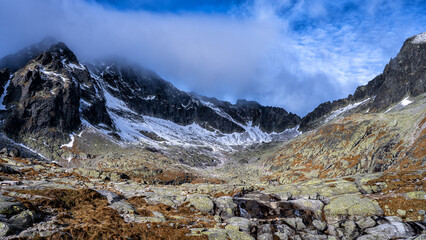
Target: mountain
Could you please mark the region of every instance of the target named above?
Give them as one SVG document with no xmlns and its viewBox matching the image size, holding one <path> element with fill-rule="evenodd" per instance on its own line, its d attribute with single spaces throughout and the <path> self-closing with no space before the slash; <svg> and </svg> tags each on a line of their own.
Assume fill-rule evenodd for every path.
<svg viewBox="0 0 426 240">
<path fill-rule="evenodd" d="M 426 33 L 424 33 L 407 39 L 396 57 L 390 60 L 384 69 L 383 73 L 371 80 L 367 85 L 358 87 L 353 95 L 347 98 L 321 104 L 312 112 L 302 118 L 300 129 L 305 133 L 285 144 L 269 161 L 271 171 L 277 173 L 272 179 L 285 183 L 315 178 L 320 179 L 364 173 L 391 172 L 398 172 L 425 168 L 426 155 Z"/>
<path fill-rule="evenodd" d="M 231 150 L 233 145 L 249 144 L 291 138 L 298 134 L 297 128 L 301 118 L 278 107 L 266 107 L 254 102 L 240 100 L 234 104 L 181 91 L 154 73 L 136 65 L 116 60 L 108 60 L 85 64 L 81 63 L 73 52 L 63 43 L 54 44 L 43 51 L 48 41 L 44 41 L 0 60 L 0 67 L 11 67 L 0 72 L 0 87 L 7 87 L 6 91 L 2 91 L 3 109 L 0 118 L 3 122 L 2 129 L 10 138 L 28 145 L 52 159 L 61 159 L 63 154 L 67 149 L 63 147 L 65 143 L 75 138 L 75 133 L 91 128 L 119 143 L 140 143 L 161 148 L 165 145 L 175 145 L 210 146 L 224 150 Z"/>
<path fill-rule="evenodd" d="M 356 109 L 356 111 L 360 112 L 368 110 L 368 112 L 379 112 L 388 108 L 392 105 L 400 101 L 405 97 L 409 97 L 414 98 L 422 94 L 426 91 L 426 71 L 425 67 L 426 57 L 426 46 L 424 42 L 425 33 L 407 39 L 396 57 L 390 60 L 383 72 L 368 83 L 367 85 L 358 87 L 353 95 L 349 95 L 347 98 L 321 104 L 313 111 L 303 117 L 300 126 L 300 130 L 304 131 L 311 130 L 325 121 L 329 118 L 339 115 L 352 109 Z"/>
<path fill-rule="evenodd" d="M 279 108 L 265 107 L 255 102 L 240 100 L 235 104 L 180 91 L 167 82 L 148 70 L 118 60 L 83 64 L 64 43 L 55 44 L 20 66 L 16 71 L 1 70 L 0 124 L 7 135 L 0 133 L 0 239 L 281 239 L 342 239 L 349 240 L 426 239 L 426 104 L 425 81 L 426 32 L 406 40 L 398 56 L 390 61 L 383 73 L 345 99 L 322 104 L 302 119 Z M 303 133 L 296 130 L 299 123 Z"/>
</svg>

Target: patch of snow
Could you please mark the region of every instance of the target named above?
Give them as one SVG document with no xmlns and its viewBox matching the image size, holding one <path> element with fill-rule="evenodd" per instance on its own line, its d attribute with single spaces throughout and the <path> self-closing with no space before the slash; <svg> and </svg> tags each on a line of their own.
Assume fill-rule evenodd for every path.
<svg viewBox="0 0 426 240">
<path fill-rule="evenodd" d="M 154 95 L 149 95 L 143 98 L 141 99 L 146 100 L 153 100 L 157 97 Z"/>
<path fill-rule="evenodd" d="M 330 116 L 328 116 L 325 120 L 325 122 L 328 122 L 333 119 L 344 113 L 361 105 L 367 102 L 371 98 L 368 98 L 364 100 L 356 103 L 350 104 L 345 107 L 338 109 L 332 112 Z"/>
<path fill-rule="evenodd" d="M 6 110 L 6 106 L 4 105 L 3 104 L 4 98 L 7 94 L 7 88 L 8 88 L 11 81 L 12 76 L 11 76 L 5 85 L 4 88 L 3 94 L 0 97 L 0 110 Z"/>
<path fill-rule="evenodd" d="M 48 77 L 58 78 L 62 80 L 64 82 L 70 81 L 69 80 L 69 79 L 65 77 L 61 74 L 56 73 L 51 71 L 46 71 L 48 70 L 41 69 L 40 72 L 41 72 Z"/>
<path fill-rule="evenodd" d="M 63 148 L 63 147 L 72 148 L 74 144 L 75 139 L 73 135 L 71 133 L 70 135 L 71 141 L 69 143 L 61 145 L 60 147 Z"/>
<path fill-rule="evenodd" d="M 423 32 L 423 33 L 416 35 L 414 39 L 412 41 L 413 44 L 419 44 L 426 43 L 426 32 Z"/>
<path fill-rule="evenodd" d="M 130 112 L 137 115 L 137 113 L 136 113 L 127 107 L 127 105 L 121 100 L 117 98 L 110 94 L 108 90 L 104 89 L 106 88 L 102 86 L 104 95 L 106 100 L 106 105 L 108 108 L 117 110 L 122 111 Z"/>
<path fill-rule="evenodd" d="M 75 69 L 81 70 L 85 70 L 85 68 L 81 63 L 77 63 L 79 64 L 77 65 L 73 63 L 68 63 L 70 64 L 67 64 L 70 68 Z"/>
<path fill-rule="evenodd" d="M 403 99 L 400 104 L 403 106 L 406 106 L 412 103 L 411 99 L 410 101 L 408 97 L 407 97 Z"/>
<path fill-rule="evenodd" d="M 405 97 L 403 100 L 394 106 L 391 107 L 384 112 L 385 113 L 387 113 L 395 108 L 399 109 L 403 108 L 408 105 L 412 103 L 414 101 L 409 100 L 409 97 Z M 398 107 L 400 108 L 397 108 Z"/>
</svg>

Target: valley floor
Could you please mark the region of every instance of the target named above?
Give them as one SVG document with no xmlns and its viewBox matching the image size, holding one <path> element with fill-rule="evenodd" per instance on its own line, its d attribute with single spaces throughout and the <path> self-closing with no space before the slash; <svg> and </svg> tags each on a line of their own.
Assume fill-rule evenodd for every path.
<svg viewBox="0 0 426 240">
<path fill-rule="evenodd" d="M 403 171 L 396 173 L 359 174 L 342 178 L 315 180 L 283 185 L 268 181 L 260 183 L 259 178 L 267 176 L 268 172 L 259 165 L 259 158 L 267 158 L 275 147 L 271 146 L 259 155 L 256 148 L 233 157 L 241 160 L 215 168 L 203 169 L 204 174 L 190 183 L 171 185 L 151 184 L 116 173 L 74 168 L 65 168 L 53 163 L 27 158 L 4 156 L 0 158 L 0 239 L 7 239 L 279 239 L 426 239 L 425 222 L 426 196 L 425 188 L 426 170 Z M 257 155 L 256 159 L 249 157 Z"/>
</svg>

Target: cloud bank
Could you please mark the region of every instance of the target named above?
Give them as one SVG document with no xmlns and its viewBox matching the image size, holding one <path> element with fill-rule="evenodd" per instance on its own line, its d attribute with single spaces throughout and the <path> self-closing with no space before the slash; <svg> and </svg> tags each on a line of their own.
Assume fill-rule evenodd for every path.
<svg viewBox="0 0 426 240">
<path fill-rule="evenodd" d="M 322 102 L 348 96 L 359 84 L 364 84 L 380 73 L 390 57 L 394 57 L 407 37 L 424 31 L 426 5 L 423 1 L 327 1 L 323 0 L 313 1 L 300 0 L 296 1 L 250 1 L 240 2 L 220 11 L 153 11 L 141 8 L 116 8 L 110 4 L 102 4 L 102 1 L 67 0 L 0 0 L 0 56 L 12 53 L 27 45 L 33 44 L 47 36 L 52 36 L 64 42 L 83 60 L 113 55 L 122 56 L 152 70 L 181 89 L 234 102 L 240 98 L 256 100 L 265 105 L 279 106 L 303 116 Z"/>
</svg>

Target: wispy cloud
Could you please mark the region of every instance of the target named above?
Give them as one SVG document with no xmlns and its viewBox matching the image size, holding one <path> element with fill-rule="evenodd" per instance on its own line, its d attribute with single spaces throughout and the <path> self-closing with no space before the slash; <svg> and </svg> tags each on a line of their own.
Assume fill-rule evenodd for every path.
<svg viewBox="0 0 426 240">
<path fill-rule="evenodd" d="M 343 97 L 352 92 L 357 85 L 365 83 L 380 72 L 388 60 L 396 54 L 405 38 L 424 31 L 426 5 L 421 1 L 324 1 L 289 0 L 275 1 L 241 1 L 225 10 L 220 6 L 220 11 L 167 11 L 153 11 L 140 8 L 134 10 L 115 8 L 92 1 L 74 0 L 16 0 L 12 1 L 0 0 L 0 43 L 0 55 L 11 53 L 26 45 L 31 44 L 50 34 L 64 41 L 83 59 L 113 55 L 120 55 L 153 70 L 182 89 L 231 101 L 241 98 L 254 99 L 263 104 L 283 107 L 290 111 L 303 115 L 310 111 L 321 102 Z"/>
</svg>

